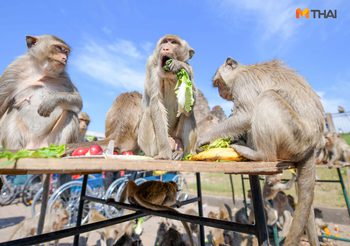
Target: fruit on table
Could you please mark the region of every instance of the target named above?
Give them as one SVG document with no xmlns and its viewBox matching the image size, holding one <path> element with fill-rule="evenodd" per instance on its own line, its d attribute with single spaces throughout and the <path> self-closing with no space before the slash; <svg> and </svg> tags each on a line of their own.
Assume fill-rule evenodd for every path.
<svg viewBox="0 0 350 246">
<path fill-rule="evenodd" d="M 79 147 L 77 148 L 73 151 L 71 155 L 74 156 L 82 156 L 86 155 L 89 150 L 89 148 L 81 147 Z"/>
<path fill-rule="evenodd" d="M 228 161 L 241 161 L 245 159 L 237 153 L 233 148 L 213 148 L 199 153 L 190 157 L 190 160 L 197 161 L 215 161 L 219 160 Z"/>
<path fill-rule="evenodd" d="M 103 150 L 101 146 L 96 144 L 92 145 L 91 145 L 89 149 L 89 150 L 86 155 L 101 155 L 103 154 Z"/>
<path fill-rule="evenodd" d="M 134 155 L 133 151 L 124 151 L 123 153 L 122 151 L 122 155 Z"/>
</svg>

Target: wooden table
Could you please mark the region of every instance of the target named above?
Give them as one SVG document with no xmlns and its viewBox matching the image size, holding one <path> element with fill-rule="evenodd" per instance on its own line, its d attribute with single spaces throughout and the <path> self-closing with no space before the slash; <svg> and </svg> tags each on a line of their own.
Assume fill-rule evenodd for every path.
<svg viewBox="0 0 350 246">
<path fill-rule="evenodd" d="M 76 235 L 74 245 L 78 244 L 79 234 L 105 227 L 148 215 L 153 215 L 200 224 L 200 245 L 204 245 L 204 226 L 208 226 L 245 233 L 253 234 L 257 236 L 259 245 L 269 245 L 268 236 L 259 180 L 259 175 L 266 175 L 280 173 L 286 169 L 295 168 L 294 164 L 289 162 L 220 162 L 186 161 L 158 160 L 127 160 L 94 158 L 52 159 L 26 159 L 21 159 L 12 165 L 0 167 L 0 174 L 41 174 L 56 173 L 83 174 L 100 173 L 106 171 L 131 170 L 136 171 L 140 170 L 147 171 L 161 170 L 166 171 L 191 172 L 196 173 L 197 189 L 197 197 L 181 203 L 186 204 L 193 202 L 198 202 L 198 212 L 199 216 L 195 216 L 161 211 L 154 211 L 137 206 L 90 197 L 85 194 L 88 177 L 88 175 L 84 175 L 78 216 L 77 227 L 66 229 L 56 232 L 49 233 L 3 243 L 0 243 L 0 246 L 7 245 L 30 245 L 70 236 Z M 200 173 L 249 174 L 253 206 L 255 212 L 255 225 L 246 225 L 233 222 L 216 220 L 203 217 L 202 198 Z M 83 204 L 85 200 L 89 200 L 136 211 L 135 213 L 91 224 L 81 225 L 81 221 Z"/>
</svg>

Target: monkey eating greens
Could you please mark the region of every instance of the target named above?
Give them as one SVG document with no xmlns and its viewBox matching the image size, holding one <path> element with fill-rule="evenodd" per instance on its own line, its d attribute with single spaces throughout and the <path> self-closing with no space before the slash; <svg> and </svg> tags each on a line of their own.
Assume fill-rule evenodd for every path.
<svg viewBox="0 0 350 246">
<path fill-rule="evenodd" d="M 248 159 L 256 161 L 269 161 L 286 160 L 297 163 L 298 202 L 292 224 L 284 245 L 298 245 L 306 225 L 307 231 L 311 245 L 319 245 L 314 221 L 313 206 L 315 179 L 315 159 L 316 149 L 322 148 L 323 142 L 322 136 L 324 129 L 324 111 L 319 96 L 314 92 L 309 84 L 298 74 L 278 61 L 273 61 L 252 65 L 243 65 L 228 57 L 225 63 L 221 65 L 214 76 L 213 83 L 214 87 L 218 87 L 220 96 L 225 99 L 234 102 L 233 115 L 198 139 L 197 147 L 220 137 L 228 137 L 235 138 L 247 134 L 247 146 L 235 144 L 231 146 L 240 154 Z"/>
</svg>

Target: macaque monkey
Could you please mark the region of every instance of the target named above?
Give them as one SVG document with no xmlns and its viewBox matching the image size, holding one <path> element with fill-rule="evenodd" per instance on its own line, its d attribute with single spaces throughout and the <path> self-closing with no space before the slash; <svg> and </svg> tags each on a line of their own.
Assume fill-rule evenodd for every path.
<svg viewBox="0 0 350 246">
<path fill-rule="evenodd" d="M 213 107 L 211 111 L 211 114 L 215 116 L 218 120 L 222 121 L 226 119 L 227 117 L 224 111 L 221 106 L 217 105 Z"/>
<path fill-rule="evenodd" d="M 163 239 L 160 243 L 159 246 L 187 246 L 186 242 L 183 240 L 182 236 L 179 231 L 178 232 L 175 228 L 171 227 L 165 233 L 163 237 Z"/>
<path fill-rule="evenodd" d="M 176 72 L 183 68 L 187 71 L 193 83 L 193 76 L 192 67 L 186 62 L 194 55 L 194 50 L 190 47 L 186 41 L 175 35 L 166 35 L 159 40 L 153 53 L 148 60 L 146 70 L 146 77 L 143 98 L 142 97 L 143 112 L 139 127 L 138 144 L 147 156 L 151 156 L 157 159 L 181 159 L 184 153 L 180 151 L 172 151 L 168 141 L 168 137 L 181 140 L 185 153 L 193 152 L 196 140 L 195 131 L 196 125 L 193 110 L 188 113 L 182 113 L 177 117 L 178 109 L 177 98 L 174 91 L 175 86 L 177 82 Z M 170 66 L 170 71 L 164 71 L 163 67 L 169 59 L 172 59 Z M 193 85 L 193 91 L 195 95 L 196 90 Z"/>
<path fill-rule="evenodd" d="M 137 142 L 137 138 L 142 108 L 141 104 L 142 96 L 139 92 L 133 91 L 135 92 L 128 92 L 120 94 L 114 101 L 110 109 L 108 110 L 105 123 L 105 139 L 97 141 L 75 144 L 68 144 L 66 150 L 66 154 L 70 154 L 72 152 L 78 147 L 89 147 L 94 144 L 98 144 L 104 149 L 106 149 L 110 140 L 114 140 L 115 150 L 121 153 L 125 151 L 131 151 L 136 152 L 139 148 Z"/>
<path fill-rule="evenodd" d="M 84 112 L 80 112 L 78 115 L 79 121 L 79 138 L 80 142 L 81 142 L 85 141 L 85 137 L 87 130 L 88 127 L 90 123 L 90 118 L 88 114 Z"/>
<path fill-rule="evenodd" d="M 100 229 L 96 231 L 100 236 L 100 244 L 103 245 L 109 246 L 113 246 L 114 244 L 117 240 L 120 233 L 116 226 L 109 226 Z M 95 209 L 91 209 L 89 212 L 89 223 L 93 223 L 103 221 L 108 219 Z"/>
<path fill-rule="evenodd" d="M 69 46 L 62 40 L 52 35 L 43 35 L 41 36 L 27 36 L 26 41 L 28 49 L 27 53 L 17 59 L 7 67 L 0 79 L 0 127 L 1 137 L 0 141 L 4 148 L 11 149 L 34 149 L 53 144 L 64 144 L 78 141 L 79 135 L 79 125 L 78 114 L 82 107 L 82 100 L 75 86 L 74 86 L 65 70 L 70 50 Z"/>
<path fill-rule="evenodd" d="M 271 161 L 286 160 L 297 163 L 298 202 L 293 222 L 286 240 L 286 245 L 298 245 L 306 225 L 308 230 L 311 245 L 319 245 L 315 227 L 313 210 L 312 206 L 314 194 L 315 178 L 315 150 L 321 147 L 324 124 L 324 111 L 319 97 L 305 80 L 295 72 L 278 61 L 272 61 L 254 65 L 243 65 L 228 57 L 225 62 L 217 71 L 213 80 L 214 87 L 218 87 L 220 96 L 229 101 L 234 101 L 233 116 L 214 128 L 207 134 L 198 138 L 197 147 L 221 137 L 228 137 L 235 138 L 243 134 L 249 133 L 246 146 L 236 144 L 232 146 L 237 152 L 248 159 L 255 161 Z"/>
<path fill-rule="evenodd" d="M 63 229 L 69 221 L 69 214 L 67 210 L 63 206 L 61 202 L 55 202 L 52 207 L 51 211 L 47 215 L 47 220 L 45 221 L 44 232 L 45 233 L 56 231 Z M 14 227 L 13 233 L 10 236 L 9 240 L 13 240 L 18 238 L 22 238 L 36 235 L 36 231 L 38 223 L 39 216 L 37 214 L 35 217 L 26 219 Z M 59 240 L 55 240 L 55 244 L 53 245 L 58 245 Z"/>
<path fill-rule="evenodd" d="M 107 114 L 105 124 L 105 133 L 106 139 L 114 140 L 118 151 L 122 152 L 127 151 L 134 151 L 138 150 L 137 137 L 138 136 L 139 124 L 141 118 L 142 108 L 141 104 L 142 96 L 139 92 L 134 91 L 120 94 L 115 100 L 112 105 Z"/>
<path fill-rule="evenodd" d="M 151 181 L 147 181 L 137 186 L 134 181 L 130 180 L 124 189 L 120 198 L 120 202 L 124 202 L 127 198 L 131 204 L 136 204 L 143 207 L 153 210 L 158 211 L 169 211 L 179 213 L 179 212 L 171 207 L 176 204 L 176 198 L 178 190 L 177 184 L 174 182 Z M 181 221 L 190 239 L 191 246 L 194 246 L 193 241 L 190 230 L 186 222 Z"/>
<path fill-rule="evenodd" d="M 343 162 L 350 163 L 350 147 L 344 139 L 340 137 L 337 133 L 332 133 L 330 132 L 325 134 L 326 142 L 325 146 L 328 153 L 328 166 L 332 167 L 333 166 L 337 163 L 341 163 Z"/>
<path fill-rule="evenodd" d="M 265 179 L 265 182 L 263 188 L 263 197 L 265 201 L 272 200 L 276 196 L 279 191 L 287 190 L 291 189 L 294 183 L 295 183 L 296 177 L 295 175 L 292 175 L 292 177 L 288 182 L 284 183 L 282 181 L 282 174 L 277 174 L 273 175 L 267 175 Z"/>
<path fill-rule="evenodd" d="M 286 237 L 290 229 L 293 219 L 294 210 L 289 198 L 283 191 L 279 191 L 276 195 L 272 200 L 273 208 L 276 209 L 278 215 L 277 226 L 281 231 L 279 233 L 279 237 L 283 238 Z"/>
</svg>

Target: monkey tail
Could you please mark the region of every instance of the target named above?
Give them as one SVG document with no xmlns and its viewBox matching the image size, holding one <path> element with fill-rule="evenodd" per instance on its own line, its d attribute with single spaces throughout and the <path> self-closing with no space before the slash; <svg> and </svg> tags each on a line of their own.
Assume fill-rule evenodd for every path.
<svg viewBox="0 0 350 246">
<path fill-rule="evenodd" d="M 292 245 L 295 246 L 299 245 L 300 238 L 304 232 L 305 227 L 307 227 L 308 237 L 309 235 L 309 241 L 312 246 L 316 246 L 319 245 L 315 224 L 314 219 L 313 203 L 315 182 L 315 163 L 314 150 L 312 150 L 303 161 L 299 162 L 297 167 L 298 175 L 297 181 L 298 195 L 298 201 L 294 215 L 293 221 L 290 229 L 285 241 L 285 245 L 288 246 Z"/>
<path fill-rule="evenodd" d="M 157 211 L 169 211 L 180 214 L 179 213 L 178 211 L 170 207 L 161 205 L 154 204 L 147 201 L 147 200 L 135 193 L 134 196 L 134 198 L 137 203 L 138 204 L 146 208 Z M 191 231 L 187 223 L 183 221 L 180 222 L 183 224 L 185 230 L 188 235 L 190 241 L 190 245 L 193 246 L 194 246 L 194 244 Z"/>
</svg>

